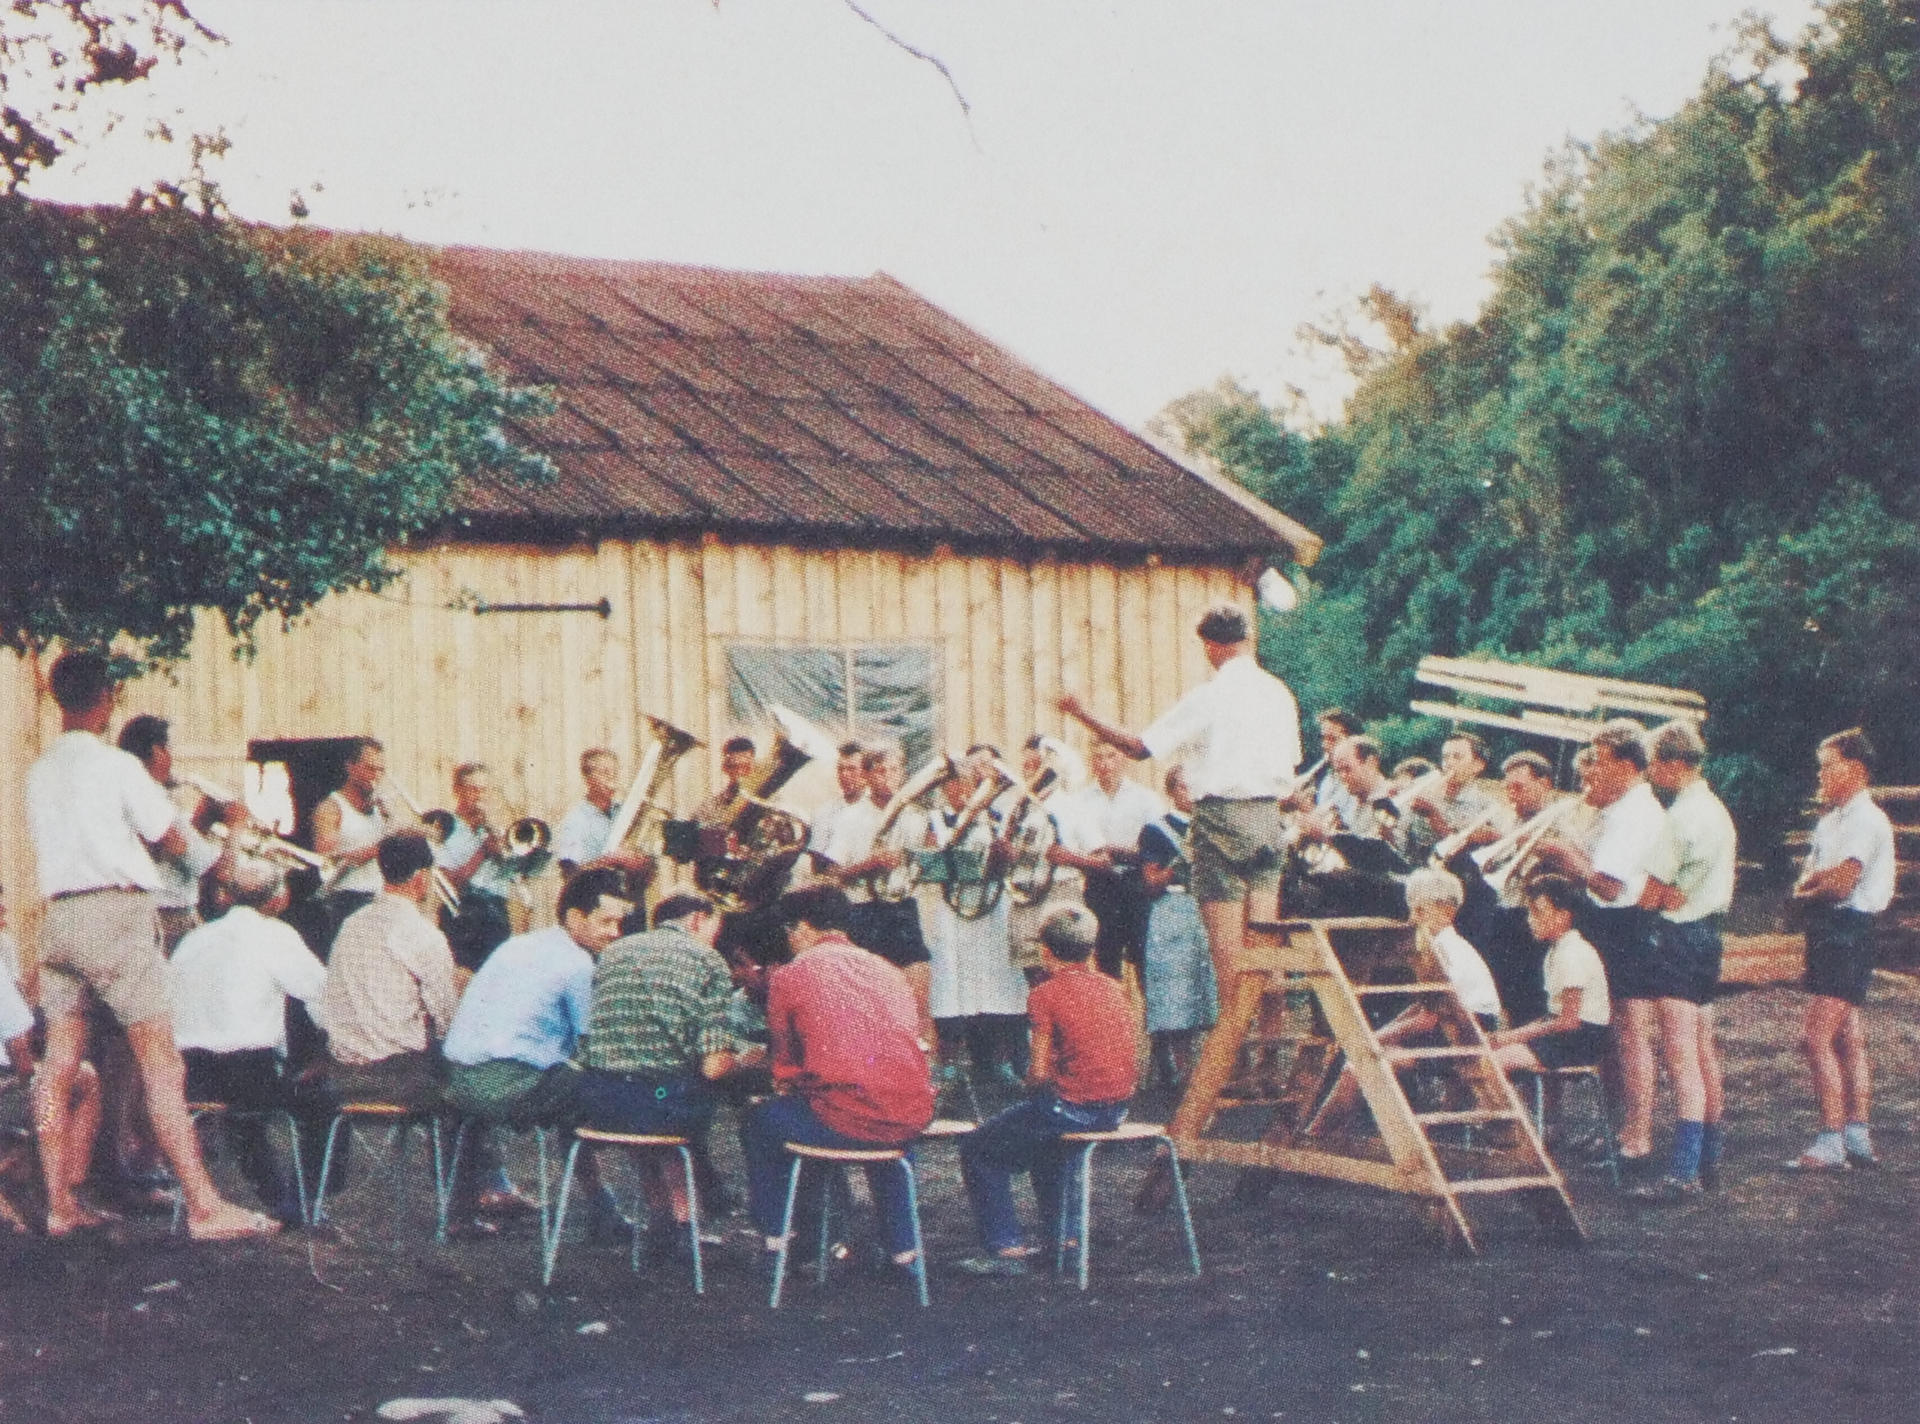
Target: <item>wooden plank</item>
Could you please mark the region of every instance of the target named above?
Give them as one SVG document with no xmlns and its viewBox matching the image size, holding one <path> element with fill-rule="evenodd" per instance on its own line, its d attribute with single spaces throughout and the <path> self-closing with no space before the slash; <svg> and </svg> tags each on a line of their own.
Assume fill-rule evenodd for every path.
<svg viewBox="0 0 1920 1424">
<path fill-rule="evenodd" d="M 1088 565 L 1089 646 L 1091 701 L 1097 715 L 1109 720 L 1121 720 L 1121 652 L 1120 648 L 1117 571 L 1109 564 Z"/>
<path fill-rule="evenodd" d="M 938 590 L 936 624 L 945 642 L 945 688 L 947 749 L 959 750 L 975 736 L 976 696 L 972 683 L 973 672 L 967 561 L 950 554 L 936 554 L 934 566 Z"/>
<path fill-rule="evenodd" d="M 1553 722 L 1545 717 L 1524 718 L 1451 704 L 1415 699 L 1409 705 L 1412 711 L 1444 720 L 1496 727 L 1584 745 L 1603 724 L 1597 721 L 1583 723 L 1571 718 Z"/>
<path fill-rule="evenodd" d="M 1001 690 L 1000 736 L 995 738 L 1005 758 L 1017 768 L 1020 746 L 1038 726 L 1038 714 L 1034 701 L 1030 668 L 1034 658 L 1031 583 L 1028 568 L 1011 560 L 995 560 L 1000 595 L 999 614 L 999 665 L 996 679 Z"/>
<path fill-rule="evenodd" d="M 1117 619 L 1120 725 L 1137 729 L 1149 725 L 1157 711 L 1152 696 L 1151 669 L 1154 661 L 1149 610 L 1149 578 L 1152 572 L 1143 565 L 1133 565 L 1117 571 Z"/>
<path fill-rule="evenodd" d="M 1438 655 L 1422 657 L 1415 676 L 1425 681 L 1429 672 L 1529 688 L 1547 686 L 1561 689 L 1561 695 L 1573 696 L 1585 692 L 1590 705 L 1618 698 L 1636 699 L 1664 706 L 1677 705 L 1705 710 L 1706 702 L 1702 695 L 1687 689 L 1568 672 L 1556 669 L 1477 658 L 1451 658 Z M 1541 702 L 1546 698 L 1528 698 Z"/>
<path fill-rule="evenodd" d="M 1059 735 L 1063 724 L 1057 703 L 1063 691 L 1059 604 L 1059 569 L 1054 559 L 1041 559 L 1028 569 L 1028 634 L 1031 654 L 1027 673 L 1031 694 L 1031 730 Z"/>
<path fill-rule="evenodd" d="M 1093 694 L 1090 655 L 1090 616 L 1088 602 L 1088 572 L 1085 564 L 1063 562 L 1058 566 L 1056 579 L 1060 680 L 1063 690 L 1090 700 Z"/>
<path fill-rule="evenodd" d="M 1246 1142 L 1208 1138 L 1187 1138 L 1174 1131 L 1172 1136 L 1183 1162 L 1201 1162 L 1299 1173 L 1404 1194 L 1432 1197 L 1442 1195 L 1436 1186 L 1416 1176 L 1410 1176 L 1390 1162 L 1378 1162 L 1315 1149 L 1258 1142 Z"/>
<path fill-rule="evenodd" d="M 966 742 L 1001 742 L 1005 736 L 1005 696 L 1002 684 L 1000 599 L 996 563 L 983 557 L 966 559 L 967 585 L 966 602 L 968 675 L 970 683 L 970 724 Z"/>
</svg>

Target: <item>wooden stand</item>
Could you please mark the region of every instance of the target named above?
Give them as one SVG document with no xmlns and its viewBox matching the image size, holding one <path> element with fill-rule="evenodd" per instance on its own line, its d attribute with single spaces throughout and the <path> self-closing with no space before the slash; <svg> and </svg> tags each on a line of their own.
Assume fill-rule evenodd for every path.
<svg viewBox="0 0 1920 1424">
<path fill-rule="evenodd" d="M 1223 986 L 1221 1019 L 1209 1036 L 1169 1131 L 1184 1159 L 1329 1178 L 1416 1196 L 1424 1200 L 1428 1221 L 1458 1250 L 1478 1250 L 1463 1207 L 1469 1197 L 1516 1193 L 1560 1239 L 1577 1242 L 1585 1239 L 1563 1182 L 1476 1020 L 1463 1008 L 1434 953 L 1418 945 L 1412 925 L 1384 918 L 1255 923 L 1232 983 Z M 1342 1130 L 1309 1131 L 1310 1121 L 1344 1063 L 1352 1069 L 1368 1112 L 1355 1111 Z M 1381 1045 L 1374 1026 L 1417 1003 L 1437 1019 L 1435 1028 L 1402 1045 Z"/>
</svg>

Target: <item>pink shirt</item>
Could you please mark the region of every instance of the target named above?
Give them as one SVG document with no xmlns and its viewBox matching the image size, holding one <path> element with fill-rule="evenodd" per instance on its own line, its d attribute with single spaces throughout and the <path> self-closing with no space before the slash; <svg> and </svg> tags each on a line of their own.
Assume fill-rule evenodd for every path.
<svg viewBox="0 0 1920 1424">
<path fill-rule="evenodd" d="M 1128 1100 L 1135 1092 L 1137 1079 L 1134 1027 L 1124 991 L 1118 982 L 1089 967 L 1059 969 L 1029 994 L 1028 1009 L 1034 1041 L 1049 1039 L 1051 1048 L 1051 1080 L 1060 1098 L 1073 1103 L 1110 1103 Z"/>
</svg>

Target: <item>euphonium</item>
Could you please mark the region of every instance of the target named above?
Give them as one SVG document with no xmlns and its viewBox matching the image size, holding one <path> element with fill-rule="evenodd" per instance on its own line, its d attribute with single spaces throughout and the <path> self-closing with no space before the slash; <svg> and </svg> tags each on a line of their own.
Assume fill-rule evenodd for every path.
<svg viewBox="0 0 1920 1424">
<path fill-rule="evenodd" d="M 883 850 L 887 838 L 905 809 L 955 773 L 955 763 L 951 756 L 939 753 L 919 769 L 895 792 L 882 816 L 873 839 L 873 850 Z M 875 899 L 892 902 L 902 900 L 913 891 L 919 880 L 920 863 L 912 852 L 907 852 L 899 866 L 874 874 L 867 879 L 867 888 Z"/>
</svg>

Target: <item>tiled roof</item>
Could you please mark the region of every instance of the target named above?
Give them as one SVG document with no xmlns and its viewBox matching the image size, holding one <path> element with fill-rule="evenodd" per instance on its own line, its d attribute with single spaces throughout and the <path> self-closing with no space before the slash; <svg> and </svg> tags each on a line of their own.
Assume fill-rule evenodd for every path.
<svg viewBox="0 0 1920 1424">
<path fill-rule="evenodd" d="M 478 477 L 461 498 L 461 522 L 474 537 L 719 533 L 830 544 L 913 543 L 1224 562 L 1281 552 L 1310 559 L 1318 544 L 1311 534 L 1217 479 L 1189 470 L 885 275 L 862 279 L 789 277 L 449 247 L 432 253 L 433 273 L 449 286 L 454 326 L 490 351 L 514 380 L 548 386 L 559 405 L 551 419 L 514 433 L 555 463 L 558 480 L 534 487 Z"/>
</svg>

